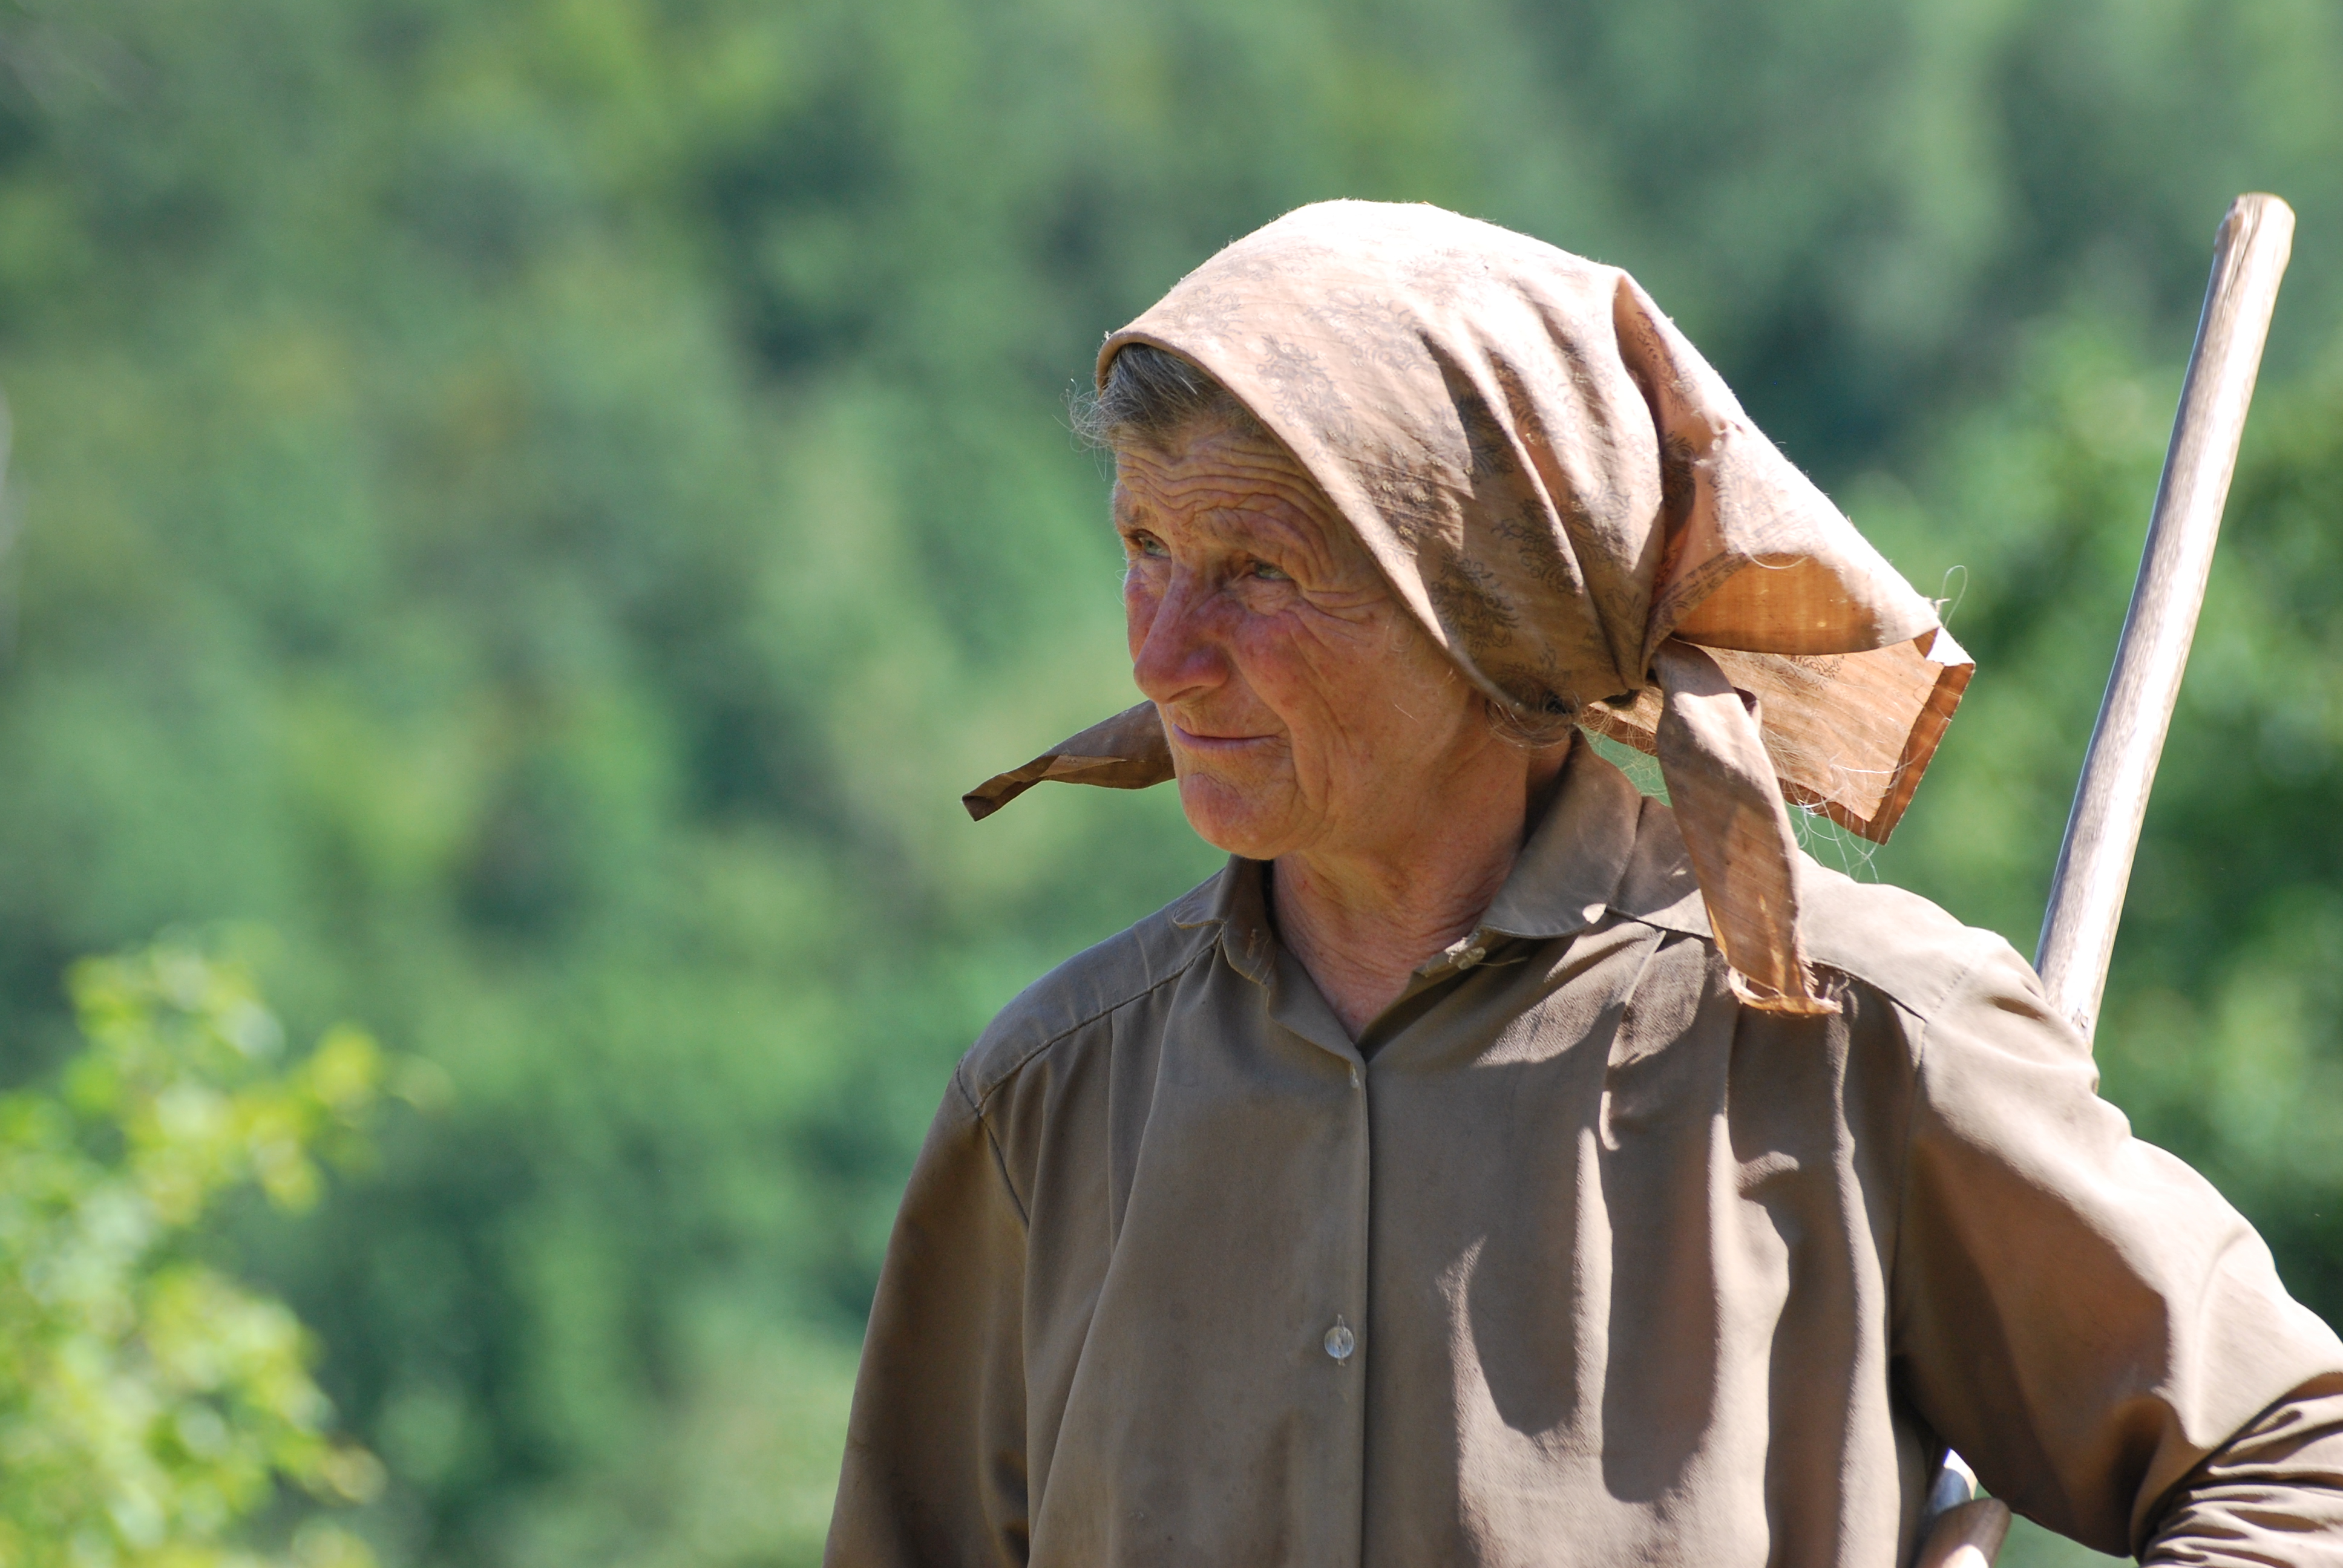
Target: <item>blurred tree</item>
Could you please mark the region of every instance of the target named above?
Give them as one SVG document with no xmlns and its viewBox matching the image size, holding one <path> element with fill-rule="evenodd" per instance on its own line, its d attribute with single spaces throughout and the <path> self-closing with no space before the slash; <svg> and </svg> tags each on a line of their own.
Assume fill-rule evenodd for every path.
<svg viewBox="0 0 2343 1568">
<path fill-rule="evenodd" d="M 381 1062 L 372 1041 L 347 1027 L 331 1032 L 299 1063 L 278 1065 L 283 1034 L 242 973 L 178 946 L 77 965 L 71 984 L 86 1050 L 69 1060 L 59 1086 L 0 1098 L 0 1560 L 34 1568 L 192 1568 L 254 1561 L 236 1543 L 233 1527 L 272 1501 L 280 1478 L 332 1503 L 364 1500 L 379 1488 L 373 1457 L 328 1433 L 329 1404 L 310 1378 L 311 1345 L 290 1311 L 202 1262 L 189 1242 L 219 1200 L 252 1183 L 281 1208 L 308 1208 L 321 1194 L 316 1153 L 347 1153 L 380 1084 Z M 313 1520 L 296 1537 L 295 1556 L 312 1568 L 365 1568 L 372 1557 L 354 1537 Z"/>
</svg>

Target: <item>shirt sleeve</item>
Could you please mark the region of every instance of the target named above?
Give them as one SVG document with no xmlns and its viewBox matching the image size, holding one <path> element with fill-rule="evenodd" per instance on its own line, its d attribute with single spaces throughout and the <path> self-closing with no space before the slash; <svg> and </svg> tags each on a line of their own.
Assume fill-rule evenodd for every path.
<svg viewBox="0 0 2343 1568">
<path fill-rule="evenodd" d="M 2343 1563 L 2343 1378 L 2328 1378 L 2300 1390 L 2268 1411 L 2207 1459 L 2168 1496 L 2142 1562 L 2149 1568 L 2337 1568 Z"/>
<path fill-rule="evenodd" d="M 828 1568 L 998 1568 L 1027 1562 L 1027 1480 L 1022 1335 L 1026 1219 L 1003 1173 L 990 1134 L 956 1072 L 910 1179 L 877 1287 L 850 1415 L 841 1479 L 825 1558 Z"/>
<path fill-rule="evenodd" d="M 2099 1098 L 2087 1044 L 2048 1008 L 2032 971 L 2006 944 L 1994 943 L 1922 1028 L 1890 1289 L 1896 1376 L 1919 1413 L 1971 1463 L 1988 1490 L 2036 1522 L 2110 1554 L 2140 1553 L 2168 1493 L 2276 1402 L 2323 1375 L 2343 1372 L 2343 1346 L 2322 1322 L 2288 1297 L 2260 1237 L 2204 1179 L 2177 1159 L 2133 1137 L 2123 1114 Z"/>
</svg>

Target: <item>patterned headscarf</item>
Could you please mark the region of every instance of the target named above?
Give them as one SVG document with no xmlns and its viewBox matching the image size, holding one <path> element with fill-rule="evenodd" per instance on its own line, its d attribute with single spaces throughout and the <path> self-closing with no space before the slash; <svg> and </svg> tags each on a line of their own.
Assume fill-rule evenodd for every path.
<svg viewBox="0 0 2343 1568">
<path fill-rule="evenodd" d="M 1750 423 L 1729 389 L 1630 276 L 1520 235 L 1429 206 L 1336 201 L 1302 208 L 1224 248 L 1101 348 L 1100 381 L 1122 347 L 1151 344 L 1195 363 L 1242 401 L 1308 471 L 1367 548 L 1398 597 L 1469 680 L 1528 732 L 1555 733 L 1574 722 L 1656 754 L 1717 937 L 1745 1001 L 1774 1011 L 1831 1011 L 1802 957 L 1796 926 L 1798 857 L 1785 798 L 1883 842 L 1912 796 L 1971 671 L 1936 611 Z M 1043 778 L 1138 789 L 1172 777 L 1171 755 L 1153 706 L 1142 702 L 967 796 L 979 819 Z"/>
</svg>

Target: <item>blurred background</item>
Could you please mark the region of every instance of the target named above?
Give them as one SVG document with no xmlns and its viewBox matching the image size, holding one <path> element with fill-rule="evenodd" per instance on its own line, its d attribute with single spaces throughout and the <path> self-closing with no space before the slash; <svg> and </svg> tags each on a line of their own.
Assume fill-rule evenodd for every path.
<svg viewBox="0 0 2343 1568">
<path fill-rule="evenodd" d="M 392 1109 L 305 1213 L 229 1202 L 189 1245 L 310 1325 L 317 1379 L 382 1472 L 340 1515 L 389 1568 L 784 1567 L 818 1559 L 861 1323 L 900 1183 L 957 1053 L 1021 985 L 1212 871 L 1169 795 L 1049 790 L 977 829 L 960 790 L 1131 699 L 1101 465 L 1070 437 L 1064 400 L 1101 339 L 1217 246 L 1300 203 L 1337 195 L 1439 202 L 1633 270 L 1735 386 L 1754 416 L 1926 592 L 1941 593 L 1979 672 L 1935 770 L 1892 847 L 1815 836 L 1822 857 L 1917 889 L 2027 950 L 2138 551 L 2219 216 L 2239 190 L 2278 191 L 2302 218 L 2192 668 L 2143 848 L 2099 1045 L 2107 1095 L 2251 1214 L 2302 1299 L 2343 1316 L 2343 20 L 2331 0 L 0 0 L 0 379 L 15 417 L 0 569 L 0 1080 L 34 1094 L 75 1050 L 67 966 L 165 934 L 245 954 L 297 1041 L 351 1018 L 439 1087 Z M 2022 1533 L 2012 1564 L 2096 1560 Z"/>
</svg>

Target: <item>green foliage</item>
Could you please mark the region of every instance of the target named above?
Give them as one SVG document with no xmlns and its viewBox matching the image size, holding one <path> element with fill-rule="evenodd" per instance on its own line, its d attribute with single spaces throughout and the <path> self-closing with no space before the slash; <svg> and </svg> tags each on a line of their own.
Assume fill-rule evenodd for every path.
<svg viewBox="0 0 2343 1568">
<path fill-rule="evenodd" d="M 387 1126 L 376 1166 L 296 1219 L 238 1219 L 233 1244 L 320 1335 L 319 1381 L 390 1473 L 367 1528 L 400 1562 L 784 1563 L 815 1560 L 860 1320 L 900 1179 L 953 1057 L 1016 988 L 1210 870 L 1168 798 L 1051 789 L 978 828 L 956 806 L 967 784 L 1130 699 L 1100 470 L 1065 435 L 1062 397 L 1099 341 L 1214 246 L 1297 203 L 1336 194 L 1442 201 L 1634 268 L 1783 439 L 1924 588 L 1946 581 L 1981 674 L 1898 842 L 1858 860 L 2027 944 L 2121 608 L 2217 213 L 2240 188 L 2278 189 L 2304 219 L 2201 649 L 2158 799 L 2103 1036 L 2110 1091 L 2247 1203 L 2307 1298 L 2339 1312 L 2331 942 L 2338 922 L 2335 586 L 2343 231 L 2343 23 L 2320 0 L 1665 0 L 1633 6 L 1490 0 L 0 0 L 0 374 L 18 421 L 0 622 L 0 1067 L 24 1082 L 72 1049 L 58 981 L 70 960 L 179 922 L 257 920 L 282 936 L 269 987 L 302 1033 L 357 1015 L 454 1082 L 450 1112 Z"/>
<path fill-rule="evenodd" d="M 281 1064 L 282 1031 L 243 974 L 186 948 L 169 946 L 78 965 L 71 976 L 75 1011 L 87 1044 L 54 1089 L 25 1090 L 0 1099 L 0 1561 L 37 1568 L 193 1568 L 255 1561 L 234 1544 L 232 1527 L 271 1501 L 281 1480 L 329 1501 L 359 1501 L 379 1487 L 377 1462 L 329 1432 L 330 1407 L 308 1372 L 313 1349 L 291 1311 L 203 1262 L 188 1245 L 210 1211 L 238 1188 L 255 1184 L 278 1207 L 307 1209 L 321 1194 L 317 1155 L 348 1151 L 380 1087 L 382 1060 L 371 1040 L 347 1027 L 332 1031 L 300 1062 Z M 310 1568 L 364 1568 L 372 1559 L 352 1536 L 314 1525 L 299 1536 L 299 1560 Z"/>
</svg>

